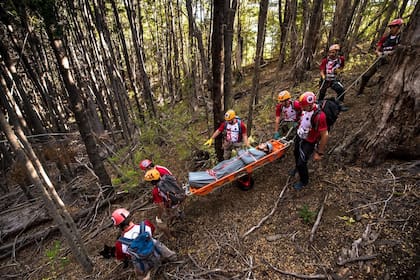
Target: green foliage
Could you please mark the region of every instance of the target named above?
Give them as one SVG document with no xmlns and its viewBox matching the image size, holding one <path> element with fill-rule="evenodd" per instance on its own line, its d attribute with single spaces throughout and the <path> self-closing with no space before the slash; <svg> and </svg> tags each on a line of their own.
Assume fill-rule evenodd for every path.
<svg viewBox="0 0 420 280">
<path fill-rule="evenodd" d="M 314 221 L 314 220 L 316 213 L 313 211 L 309 209 L 308 205 L 305 204 L 300 210 L 299 208 L 299 215 L 301 219 L 302 219 L 304 223 L 308 224 L 312 224 Z"/>
<path fill-rule="evenodd" d="M 58 269 L 62 269 L 63 268 L 69 263 L 69 259 L 66 257 L 60 257 L 59 255 L 61 248 L 61 242 L 57 240 L 56 239 L 53 243 L 53 247 L 45 252 L 51 266 L 51 270 L 50 271 L 52 275 L 51 276 L 47 278 L 43 278 L 43 280 L 52 279 L 57 279 L 58 273 Z"/>
</svg>

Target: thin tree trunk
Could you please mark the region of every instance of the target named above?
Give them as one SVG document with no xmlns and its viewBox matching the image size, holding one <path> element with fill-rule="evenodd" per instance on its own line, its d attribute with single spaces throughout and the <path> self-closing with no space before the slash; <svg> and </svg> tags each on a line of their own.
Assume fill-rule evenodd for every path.
<svg viewBox="0 0 420 280">
<path fill-rule="evenodd" d="M 237 5 L 236 0 L 231 1 L 225 1 L 225 19 L 226 21 L 224 25 L 225 29 L 224 30 L 224 82 L 223 93 L 224 91 L 224 109 L 226 110 L 232 107 L 233 103 L 232 92 L 232 48 L 234 27 L 234 23 Z"/>
<path fill-rule="evenodd" d="M 135 27 L 134 17 L 131 0 L 124 0 L 125 8 L 126 8 L 127 16 L 130 26 L 130 30 L 132 35 L 134 48 L 135 50 L 137 63 L 139 64 L 139 69 L 142 82 L 143 86 L 143 93 L 144 99 L 147 105 L 147 110 L 151 118 L 157 118 L 157 115 L 154 104 L 152 90 L 150 85 L 150 81 L 145 67 L 145 58 L 144 54 L 143 45 L 141 39 L 138 35 L 136 25 Z M 141 22 L 140 15 L 138 20 Z M 142 29 L 142 25 L 140 24 L 140 29 Z"/>
<path fill-rule="evenodd" d="M 256 51 L 253 76 L 251 97 L 249 101 L 248 111 L 248 115 L 247 130 L 248 136 L 251 134 L 253 121 L 253 115 L 254 107 L 258 102 L 259 82 L 260 70 L 260 66 L 262 58 L 262 50 L 264 43 L 264 38 L 269 0 L 261 0 L 260 3 L 259 13 L 258 20 L 258 27 L 257 40 Z"/>
<path fill-rule="evenodd" d="M 309 25 L 306 30 L 303 45 L 301 50 L 294 64 L 293 70 L 291 71 L 296 82 L 301 82 L 304 78 L 305 70 L 309 70 L 311 64 L 313 60 L 313 47 L 316 42 L 314 39 L 316 36 L 316 32 L 318 32 L 318 28 L 321 20 L 322 10 L 322 0 L 315 0 L 313 4 Z"/>
<path fill-rule="evenodd" d="M 66 88 L 69 98 L 70 105 L 73 112 L 83 140 L 86 147 L 86 150 L 94 171 L 98 178 L 101 185 L 102 186 L 106 187 L 105 194 L 109 195 L 113 190 L 110 178 L 100 157 L 96 141 L 93 135 L 81 96 L 81 91 L 76 85 L 70 70 L 70 66 L 68 60 L 64 47 L 63 42 L 58 35 L 60 34 L 60 27 L 55 24 L 59 21 L 47 17 L 49 17 L 55 13 L 50 10 L 44 10 L 47 15 L 42 14 L 44 20 L 47 24 L 47 32 L 53 52 L 56 58 L 60 73 Z M 47 3 L 45 8 L 52 9 L 54 8 L 51 6 L 46 6 L 52 4 Z"/>
<path fill-rule="evenodd" d="M 222 110 L 222 105 L 221 101 L 222 97 L 222 72 L 223 50 L 223 30 L 224 0 L 214 0 L 213 5 L 214 9 L 213 20 L 213 26 L 211 42 L 212 66 L 212 72 L 213 76 L 212 85 L 213 113 L 214 130 L 216 130 L 221 122 L 223 113 Z M 223 160 L 222 140 L 221 137 L 217 137 L 215 143 L 216 155 L 219 161 Z"/>
<path fill-rule="evenodd" d="M 191 84 L 189 94 L 191 102 L 190 103 L 192 111 L 194 112 L 198 109 L 197 104 L 198 106 L 197 95 L 197 75 L 196 50 L 194 40 L 195 34 L 194 19 L 192 7 L 192 0 L 186 0 L 186 5 L 188 21 L 189 41 L 190 64 L 190 71 L 189 76 L 191 80 Z"/>
<path fill-rule="evenodd" d="M 56 192 L 54 187 L 31 147 L 25 136 L 21 130 L 19 130 L 19 126 L 15 124 L 15 128 L 19 137 L 16 136 L 11 127 L 7 122 L 5 116 L 0 109 L 0 126 L 8 139 L 9 142 L 18 156 L 24 159 L 25 167 L 30 177 L 32 182 L 41 192 L 44 203 L 51 216 L 55 221 L 73 253 L 86 272 L 89 273 L 93 271 L 93 265 L 88 256 L 87 251 L 81 239 L 80 234 L 71 216 L 68 212 L 63 202 Z M 23 144 L 23 149 L 19 144 L 19 143 Z"/>
</svg>

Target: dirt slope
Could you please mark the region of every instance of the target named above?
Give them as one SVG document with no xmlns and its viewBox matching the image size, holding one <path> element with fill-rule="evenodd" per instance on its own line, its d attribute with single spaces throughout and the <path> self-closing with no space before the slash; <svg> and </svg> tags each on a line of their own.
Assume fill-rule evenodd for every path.
<svg viewBox="0 0 420 280">
<path fill-rule="evenodd" d="M 179 262 L 166 264 L 154 273 L 154 279 L 297 279 L 286 273 L 293 273 L 307 277 L 317 275 L 321 279 L 364 279 L 415 279 L 415 271 L 419 266 L 419 164 L 389 160 L 380 166 L 369 168 L 363 167 L 356 163 L 347 163 L 332 151 L 343 139 L 358 128 L 368 117 L 374 105 L 376 87 L 370 87 L 361 98 L 356 98 L 352 89 L 347 93 L 346 103 L 351 109 L 341 115 L 332 132 L 328 147 L 329 152 L 322 162 L 310 164 L 310 184 L 301 191 L 296 191 L 290 186 L 297 178 L 291 178 L 275 211 L 262 225 L 242 239 L 242 235 L 256 225 L 273 210 L 275 204 L 288 179 L 287 171 L 294 165 L 291 147 L 284 158 L 253 173 L 256 183 L 253 189 L 245 192 L 229 184 L 206 196 L 200 197 L 189 197 L 185 207 L 185 218 L 174 225 L 176 240 L 160 239 L 169 247 L 177 251 Z M 2 274 L 9 279 L 134 279 L 133 271 L 114 260 L 106 260 L 97 254 L 105 243 L 111 245 L 118 232 L 114 228 L 107 228 L 86 244 L 95 266 L 93 274 L 87 276 L 68 254 L 70 263 L 62 264 L 61 258 L 67 252 L 62 249 L 57 256 L 48 259 L 44 253 L 51 249 L 51 244 L 42 247 L 34 246 L 18 254 L 15 260 L 2 263 Z M 261 89 L 262 96 L 271 96 L 272 92 L 287 85 L 287 81 L 275 82 L 275 67 L 264 68 L 267 86 Z M 313 242 L 309 242 L 313 222 L 324 200 L 327 195 L 319 226 L 315 232 Z M 150 204 L 134 213 L 136 219 L 153 216 Z M 109 206 L 109 209 L 130 205 L 137 197 L 131 197 Z M 98 224 L 106 224 L 110 209 L 97 215 Z M 355 257 L 366 257 L 370 260 L 341 263 Z M 258 128 L 270 136 L 271 128 Z M 309 83 L 313 85 L 316 80 L 315 70 Z M 348 85 L 357 75 L 348 74 Z M 92 229 L 82 229 L 82 233 L 92 232 Z"/>
</svg>

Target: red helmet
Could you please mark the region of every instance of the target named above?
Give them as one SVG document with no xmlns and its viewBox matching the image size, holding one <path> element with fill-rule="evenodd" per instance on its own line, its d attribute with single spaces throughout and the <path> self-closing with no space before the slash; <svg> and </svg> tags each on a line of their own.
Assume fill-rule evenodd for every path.
<svg viewBox="0 0 420 280">
<path fill-rule="evenodd" d="M 316 101 L 316 97 L 314 93 L 312 92 L 304 92 L 299 98 L 300 105 L 303 107 L 305 106 L 314 104 Z"/>
<path fill-rule="evenodd" d="M 399 18 L 397 19 L 395 19 L 390 22 L 388 26 L 390 27 L 391 26 L 399 26 L 403 25 L 404 21 L 403 23 L 403 19 Z"/>
<path fill-rule="evenodd" d="M 118 226 L 119 225 L 128 217 L 130 213 L 127 209 L 123 208 L 118 208 L 112 213 L 112 217 L 111 218 L 113 222 L 114 226 Z"/>
<path fill-rule="evenodd" d="M 152 165 L 152 161 L 148 159 L 145 159 L 141 161 L 139 165 L 140 169 L 142 169 L 144 171 L 147 169 Z"/>
</svg>

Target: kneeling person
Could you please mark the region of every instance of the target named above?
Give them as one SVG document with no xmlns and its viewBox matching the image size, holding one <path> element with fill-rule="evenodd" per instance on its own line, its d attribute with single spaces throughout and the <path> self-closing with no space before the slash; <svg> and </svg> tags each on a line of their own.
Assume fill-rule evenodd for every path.
<svg viewBox="0 0 420 280">
<path fill-rule="evenodd" d="M 145 279 L 150 279 L 150 271 L 154 268 L 159 266 L 161 261 L 165 259 L 172 260 L 176 259 L 176 253 L 171 250 L 159 241 L 153 238 L 154 226 L 148 219 L 139 224 L 134 224 L 130 217 L 130 212 L 124 208 L 118 208 L 112 214 L 112 219 L 114 226 L 118 227 L 121 232 L 121 237 L 115 242 L 115 255 L 118 260 L 126 261 L 131 260 L 140 279 L 147 280 Z M 149 248 L 147 255 L 142 255 L 139 248 L 137 251 L 132 245 L 136 242 L 140 242 L 140 238 L 143 243 L 136 243 L 139 244 L 145 244 L 145 246 Z"/>
</svg>

